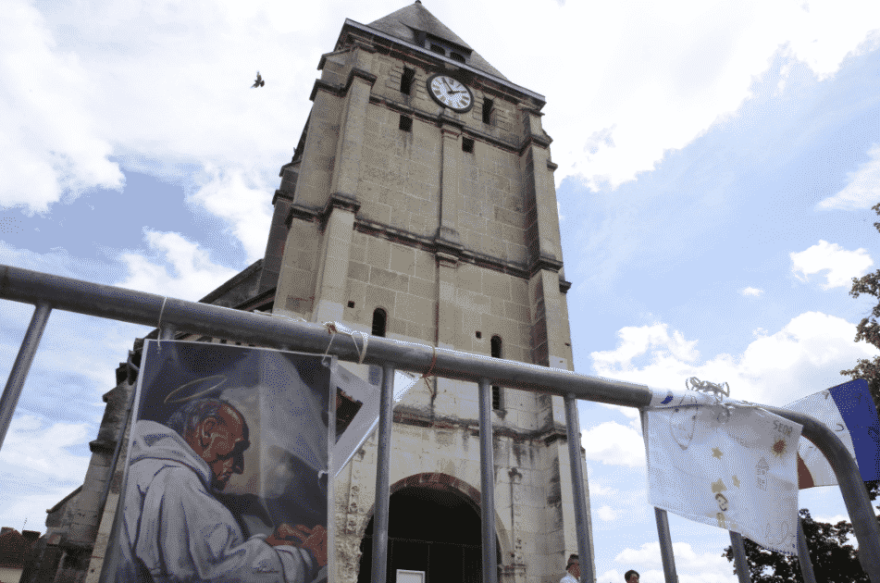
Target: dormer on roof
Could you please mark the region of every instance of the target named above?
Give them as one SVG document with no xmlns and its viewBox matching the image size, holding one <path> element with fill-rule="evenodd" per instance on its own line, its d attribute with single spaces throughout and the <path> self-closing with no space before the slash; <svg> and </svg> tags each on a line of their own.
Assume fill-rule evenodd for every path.
<svg viewBox="0 0 880 583">
<path fill-rule="evenodd" d="M 427 49 L 450 58 L 455 61 L 467 64 L 474 68 L 505 80 L 507 79 L 455 33 L 440 21 L 423 6 L 420 1 L 415 2 L 367 25 L 369 27 L 421 48 Z"/>
<path fill-rule="evenodd" d="M 463 63 L 469 63 L 473 53 L 472 49 L 424 31 L 414 30 L 415 44 L 441 55 L 449 57 L 454 60 Z"/>
</svg>

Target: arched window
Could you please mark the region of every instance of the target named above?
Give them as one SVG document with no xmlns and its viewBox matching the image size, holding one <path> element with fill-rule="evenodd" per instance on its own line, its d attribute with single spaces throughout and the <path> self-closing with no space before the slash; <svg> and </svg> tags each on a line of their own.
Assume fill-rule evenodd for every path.
<svg viewBox="0 0 880 583">
<path fill-rule="evenodd" d="M 491 356 L 494 358 L 502 358 L 502 339 L 497 335 L 493 335 L 490 342 L 491 348 Z M 499 386 L 492 386 L 492 406 L 493 410 L 501 410 L 501 394 Z"/>
<path fill-rule="evenodd" d="M 371 335 L 385 337 L 386 333 L 387 315 L 385 311 L 381 308 L 375 308 L 373 315 Z"/>
</svg>

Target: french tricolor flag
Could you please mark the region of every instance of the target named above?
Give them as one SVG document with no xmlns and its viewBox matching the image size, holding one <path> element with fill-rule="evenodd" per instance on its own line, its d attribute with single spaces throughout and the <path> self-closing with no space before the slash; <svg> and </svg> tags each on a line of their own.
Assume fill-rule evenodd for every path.
<svg viewBox="0 0 880 583">
<path fill-rule="evenodd" d="M 863 480 L 867 481 L 880 479 L 880 423 L 866 380 L 858 379 L 834 387 L 809 396 L 785 406 L 786 409 L 810 415 L 823 423 L 834 431 L 856 460 Z M 797 460 L 799 488 L 803 489 L 818 486 L 836 485 L 837 481 L 832 469 L 819 449 L 803 437 L 799 445 Z"/>
</svg>

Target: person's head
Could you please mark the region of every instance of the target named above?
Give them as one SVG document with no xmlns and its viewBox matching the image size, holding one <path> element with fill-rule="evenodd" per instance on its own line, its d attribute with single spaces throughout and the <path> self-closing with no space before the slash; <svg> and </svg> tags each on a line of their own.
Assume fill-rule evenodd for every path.
<svg viewBox="0 0 880 583">
<path fill-rule="evenodd" d="M 576 554 L 571 554 L 568 559 L 566 570 L 575 577 L 579 578 L 581 573 L 580 572 L 579 556 Z"/>
<path fill-rule="evenodd" d="M 250 445 L 248 440 L 249 432 L 247 424 L 241 413 L 228 403 L 217 399 L 204 398 L 189 402 L 175 412 L 169 419 L 167 425 L 179 433 L 196 454 L 209 465 L 212 475 L 212 487 L 220 491 L 226 486 L 232 474 L 242 474 L 244 467 L 243 453 Z"/>
<path fill-rule="evenodd" d="M 629 570 L 624 574 L 624 578 L 627 583 L 639 583 L 640 576 L 638 572 L 634 570 Z"/>
</svg>

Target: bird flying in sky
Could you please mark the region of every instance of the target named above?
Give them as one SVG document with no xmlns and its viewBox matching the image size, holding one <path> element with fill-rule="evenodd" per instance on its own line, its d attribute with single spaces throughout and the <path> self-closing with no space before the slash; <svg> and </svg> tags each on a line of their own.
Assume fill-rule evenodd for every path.
<svg viewBox="0 0 880 583">
<path fill-rule="evenodd" d="M 253 88 L 261 87 L 265 85 L 265 83 L 258 70 L 257 74 L 256 79 L 252 87 Z"/>
</svg>

